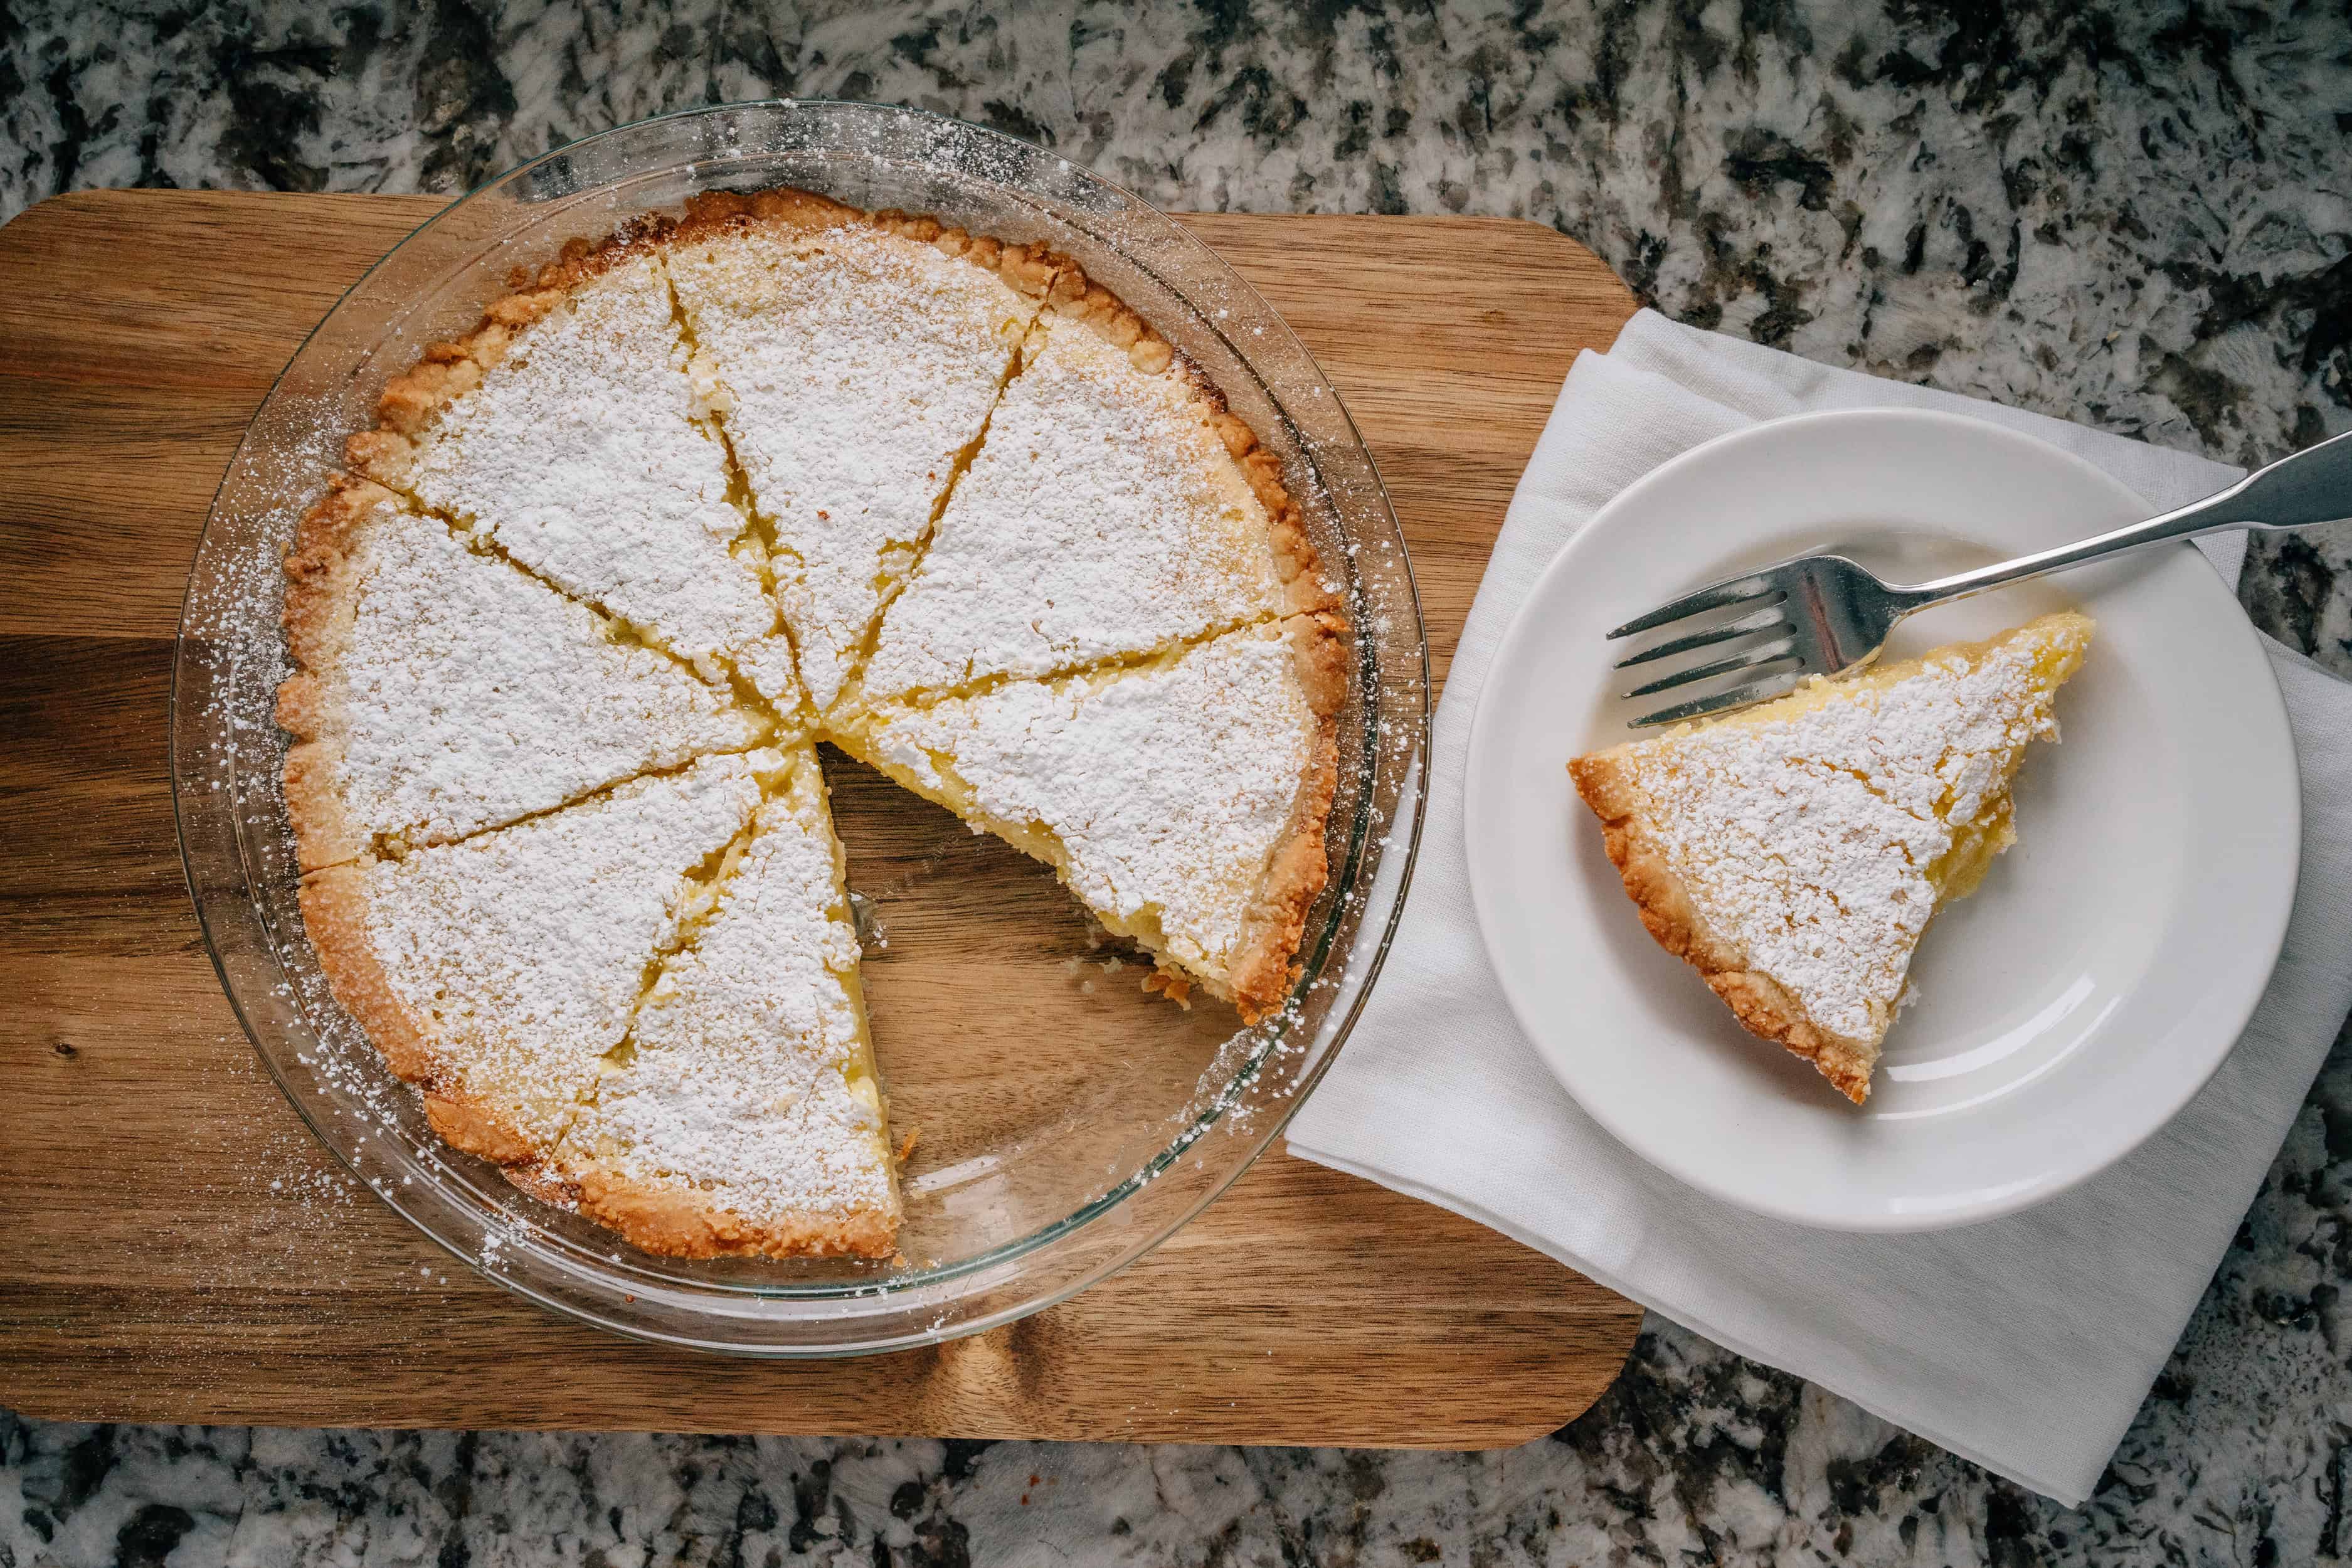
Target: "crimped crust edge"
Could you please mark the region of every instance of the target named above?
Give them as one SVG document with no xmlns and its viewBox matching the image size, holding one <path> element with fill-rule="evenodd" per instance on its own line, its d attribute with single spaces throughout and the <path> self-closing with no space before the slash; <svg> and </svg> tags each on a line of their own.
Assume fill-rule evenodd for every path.
<svg viewBox="0 0 2352 1568">
<path fill-rule="evenodd" d="M 897 1226 L 901 1216 L 898 1205 L 838 1215 L 803 1211 L 764 1224 L 747 1220 L 708 1194 L 669 1184 L 635 1180 L 607 1166 L 589 1164 L 569 1173 L 567 1184 L 583 1215 L 610 1227 L 644 1250 L 664 1256 L 702 1259 L 724 1257 L 889 1257 L 895 1249 Z"/>
<path fill-rule="evenodd" d="M 656 241 L 663 248 L 767 224 L 810 235 L 830 228 L 874 227 L 924 245 L 992 272 L 1016 292 L 1034 300 L 1051 300 L 1060 276 L 1075 267 L 1068 259 L 1043 246 L 1009 243 L 945 224 L 936 217 L 890 209 L 873 211 L 854 207 L 802 188 L 777 186 L 750 193 L 708 192 L 688 197 L 683 218 L 668 224 Z"/>
<path fill-rule="evenodd" d="M 1301 970 L 1297 958 L 1307 914 L 1327 884 L 1328 875 L 1328 823 L 1336 794 L 1338 716 L 1347 695 L 1345 620 L 1328 612 L 1292 617 L 1282 625 L 1307 703 L 1318 722 L 1306 773 L 1301 780 L 1289 821 L 1244 919 L 1243 941 L 1230 970 L 1230 989 L 1244 1021 L 1253 1025 L 1282 1006 Z"/>
<path fill-rule="evenodd" d="M 342 794 L 345 754 L 344 720 L 334 689 L 334 673 L 357 610 L 350 559 L 355 533 L 369 516 L 397 499 L 381 485 L 331 474 L 327 491 L 303 513 L 283 566 L 288 584 L 281 616 L 292 667 L 277 693 L 276 716 L 278 724 L 293 737 L 282 767 L 283 788 L 300 871 L 308 872 L 358 858 L 368 847 L 367 835 L 352 819 Z"/>
</svg>

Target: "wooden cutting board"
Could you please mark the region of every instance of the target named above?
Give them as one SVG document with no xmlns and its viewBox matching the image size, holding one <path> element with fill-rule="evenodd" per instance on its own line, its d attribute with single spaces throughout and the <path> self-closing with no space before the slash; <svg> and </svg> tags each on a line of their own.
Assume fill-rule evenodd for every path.
<svg viewBox="0 0 2352 1568">
<path fill-rule="evenodd" d="M 1203 1215 L 1140 1263 L 1068 1303 L 994 1332 L 918 1352 L 816 1364 L 751 1363 L 645 1348 L 557 1319 L 458 1268 L 345 1176 L 281 1099 L 226 1005 L 199 938 L 177 857 L 164 751 L 172 641 L 188 566 L 215 486 L 245 424 L 299 340 L 370 263 L 439 205 L 434 198 L 118 192 L 52 199 L 0 230 L 0 1404 L 41 1417 L 352 1426 L 632 1429 L 1447 1447 L 1506 1446 L 1539 1436 L 1582 1412 L 1619 1371 L 1639 1324 L 1639 1310 L 1538 1254 L 1440 1210 L 1272 1152 Z M 1627 289 L 1585 248 L 1532 223 L 1471 218 L 1204 216 L 1185 219 L 1285 314 L 1339 388 L 1389 485 L 1416 563 L 1437 670 L 1444 669 L 1515 484 L 1576 351 L 1607 346 L 1634 308 Z"/>
</svg>

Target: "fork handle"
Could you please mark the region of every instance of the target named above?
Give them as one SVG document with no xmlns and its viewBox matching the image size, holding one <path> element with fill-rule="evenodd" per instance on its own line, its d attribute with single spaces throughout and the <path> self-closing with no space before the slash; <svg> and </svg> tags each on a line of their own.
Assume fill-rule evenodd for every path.
<svg viewBox="0 0 2352 1568">
<path fill-rule="evenodd" d="M 2149 545 L 2234 528 L 2284 530 L 2352 520 L 2352 433 L 2333 437 L 2259 469 L 2231 488 L 2176 510 L 2064 546 L 1919 584 L 1908 590 L 1904 614 Z"/>
</svg>

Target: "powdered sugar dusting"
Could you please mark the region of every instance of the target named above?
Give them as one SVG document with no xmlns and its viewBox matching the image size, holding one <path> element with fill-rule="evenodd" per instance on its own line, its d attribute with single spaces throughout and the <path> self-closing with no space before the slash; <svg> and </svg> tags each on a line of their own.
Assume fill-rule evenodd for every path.
<svg viewBox="0 0 2352 1568">
<path fill-rule="evenodd" d="M 794 656 L 788 638 L 780 632 L 737 650 L 735 670 L 772 710 L 790 721 L 803 707 L 803 692 L 796 674 Z"/>
<path fill-rule="evenodd" d="M 1135 655 L 1280 613 L 1283 591 L 1265 512 L 1207 421 L 1208 410 L 1178 373 L 1147 374 L 1083 321 L 1047 316 L 1033 333 L 1030 358 L 991 417 L 988 438 L 955 491 L 919 568 L 887 613 L 864 683 L 870 699 L 951 689 L 991 675 L 1040 676 L 1116 657 Z"/>
<path fill-rule="evenodd" d="M 886 586 L 924 539 L 960 450 L 978 437 L 1011 364 L 1011 355 L 1038 308 L 982 268 L 887 231 L 851 226 L 789 238 L 762 228 L 674 246 L 668 264 L 700 358 L 722 389 L 722 421 L 777 547 L 774 590 L 796 640 L 802 678 L 819 711 L 830 706 L 860 655 Z"/>
<path fill-rule="evenodd" d="M 866 742 L 880 758 L 936 786 L 959 780 L 980 812 L 1003 822 L 1040 825 L 1059 839 L 1067 856 L 1064 877 L 1081 900 L 1126 921 L 1156 920 L 1171 955 L 1204 976 L 1225 975 L 1243 935 L 1244 914 L 1287 826 L 1318 727 L 1297 679 L 1289 647 L 1277 625 L 1266 624 L 1220 637 L 1159 665 L 1047 683 L 1014 681 L 981 695 L 885 711 Z"/>
<path fill-rule="evenodd" d="M 745 522 L 729 500 L 724 448 L 701 428 L 669 289 L 657 259 L 638 257 L 581 285 L 569 302 L 522 331 L 503 359 L 419 437 L 410 482 L 425 505 L 480 529 L 521 563 L 643 630 L 681 657 L 708 665 L 776 631 L 776 616 L 755 563 L 730 552 Z"/>
<path fill-rule="evenodd" d="M 756 830 L 688 951 L 670 958 L 635 1017 L 628 1062 L 607 1077 L 558 1155 L 567 1172 L 599 1163 L 642 1185 L 692 1194 L 757 1226 L 774 1227 L 805 1217 L 895 1212 L 891 1171 L 856 1003 L 845 980 L 859 959 L 814 750 L 804 745 L 793 759 L 791 783 L 759 810 Z"/>
<path fill-rule="evenodd" d="M 2039 673 L 2053 645 L 2088 634 L 2039 623 L 2011 634 L 1978 658 L 1958 649 L 1933 656 L 1909 676 L 1833 688 L 1827 700 L 1801 692 L 1790 717 L 1750 716 L 1627 746 L 1617 754 L 1643 798 L 1640 816 L 1707 926 L 1795 996 L 1818 1026 L 1851 1041 L 1875 1042 L 1890 1021 L 1915 949 L 1938 902 L 1929 873 L 1969 827 L 1999 824 L 2008 810 L 2007 783 L 2029 741 L 2054 733 L 2054 683 Z"/>
<path fill-rule="evenodd" d="M 503 561 L 468 550 L 444 523 L 384 505 L 373 510 L 349 544 L 346 593 L 351 619 L 330 656 L 316 665 L 321 738 L 340 742 L 340 797 L 361 834 L 402 836 L 417 844 L 445 841 L 551 807 L 640 773 L 674 767 L 702 752 L 747 748 L 759 740 L 758 727 L 726 699 L 657 651 L 612 640 L 599 617 Z"/>
<path fill-rule="evenodd" d="M 671 939 L 694 889 L 690 875 L 747 824 L 761 797 L 755 769 L 776 763 L 772 752 L 705 758 L 677 775 L 646 779 L 524 825 L 364 867 L 371 942 L 391 985 L 407 1009 L 434 1022 L 438 1054 L 455 1088 L 550 1148 L 570 1120 L 580 1095 L 594 1082 L 599 1058 L 622 1039 L 641 989 L 645 967 Z"/>
</svg>

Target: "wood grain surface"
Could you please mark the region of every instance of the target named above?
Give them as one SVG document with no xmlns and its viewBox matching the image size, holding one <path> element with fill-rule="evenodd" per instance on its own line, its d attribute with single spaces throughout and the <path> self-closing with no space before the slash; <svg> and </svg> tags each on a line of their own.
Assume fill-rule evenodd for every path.
<svg viewBox="0 0 2352 1568">
<path fill-rule="evenodd" d="M 0 229 L 0 1404 L 38 1416 L 318 1425 L 587 1428 L 1462 1447 L 1522 1442 L 1579 1415 L 1619 1371 L 1640 1313 L 1578 1275 L 1463 1219 L 1274 1152 L 1157 1253 L 1073 1301 L 997 1331 L 920 1352 L 814 1364 L 744 1363 L 644 1348 L 555 1319 L 456 1265 L 345 1176 L 275 1090 L 222 995 L 192 916 L 175 845 L 164 745 L 172 639 L 188 565 L 215 486 L 246 422 L 300 338 L 368 264 L 439 205 L 436 198 L 90 192 L 43 203 Z M 1517 479 L 1576 351 L 1607 345 L 1633 309 L 1628 291 L 1587 251 L 1546 228 L 1503 219 L 1222 216 L 1186 218 L 1283 311 L 1338 386 L 1379 463 L 1407 534 L 1442 674 Z"/>
</svg>

